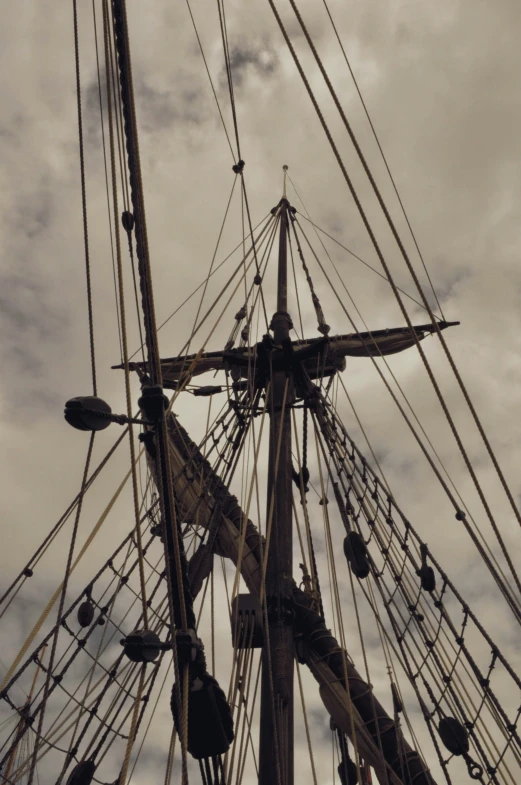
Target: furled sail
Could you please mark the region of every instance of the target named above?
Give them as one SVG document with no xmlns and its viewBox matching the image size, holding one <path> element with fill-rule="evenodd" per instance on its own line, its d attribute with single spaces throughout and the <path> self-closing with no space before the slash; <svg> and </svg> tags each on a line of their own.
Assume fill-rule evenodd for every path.
<svg viewBox="0 0 521 785">
<path fill-rule="evenodd" d="M 391 355 L 405 350 L 415 345 L 416 339 L 420 341 L 436 332 L 436 327 L 432 324 L 414 326 L 414 335 L 408 327 L 396 328 L 293 341 L 292 346 L 296 355 L 302 362 L 311 379 L 327 376 L 335 371 L 345 369 L 345 357 L 375 357 Z M 247 378 L 249 368 L 258 359 L 262 344 L 251 347 L 244 347 L 222 351 L 215 351 L 161 359 L 163 383 L 165 387 L 175 389 L 181 381 L 212 371 L 237 369 L 239 378 Z M 437 326 L 441 330 L 460 324 L 458 322 L 439 321 Z M 133 363 L 131 367 L 136 370 L 143 370 L 143 363 Z"/>
</svg>

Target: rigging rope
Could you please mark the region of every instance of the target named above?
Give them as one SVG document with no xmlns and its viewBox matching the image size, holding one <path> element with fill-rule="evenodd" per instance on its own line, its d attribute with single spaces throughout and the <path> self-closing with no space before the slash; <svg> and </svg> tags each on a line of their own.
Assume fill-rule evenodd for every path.
<svg viewBox="0 0 521 785">
<path fill-rule="evenodd" d="M 462 497 L 454 483 L 438 453 L 429 437 L 392 369 L 386 357 L 382 354 L 378 345 L 373 338 L 373 345 L 383 362 L 425 438 L 436 459 L 440 465 L 447 479 L 462 505 L 454 504 L 456 511 L 463 508 L 467 514 L 491 559 L 506 585 L 507 581 L 503 571 L 497 561 L 496 557 L 474 519 L 470 513 Z M 366 330 L 370 332 L 366 323 L 330 256 L 325 248 L 324 249 L 342 285 L 359 316 Z M 310 242 L 300 226 L 299 226 L 321 270 L 332 287 L 332 284 Z M 393 395 L 388 384 L 377 365 L 374 357 L 370 357 L 372 362 L 394 400 Z M 341 302 L 342 307 L 354 329 L 356 329 L 355 324 L 345 307 Z M 347 391 L 340 375 L 338 375 L 338 379 L 348 397 Z"/>
<path fill-rule="evenodd" d="M 241 160 L 241 155 L 239 135 L 233 86 L 232 70 L 229 51 L 224 8 L 224 4 L 223 0 L 217 0 L 217 4 L 218 10 L 223 49 L 230 101 L 237 151 L 237 161 Z"/>
<path fill-rule="evenodd" d="M 73 558 L 83 501 L 95 436 L 94 430 L 90 438 L 80 491 L 80 495 L 69 548 L 64 579 L 61 588 L 55 633 L 52 642 L 47 675 L 43 692 L 42 705 L 37 728 L 37 737 L 41 736 L 45 714 L 46 702 L 49 691 L 53 666 L 56 653 L 61 621 L 70 575 L 74 567 Z M 32 785 L 35 776 L 36 758 L 36 748 L 31 763 L 28 780 L 28 785 Z M 76 3 L 75 1 L 74 10 L 75 30 L 77 30 Z"/>
<path fill-rule="evenodd" d="M 384 281 L 389 284 L 388 278 L 382 273 L 356 254 L 332 235 L 312 221 L 309 213 L 292 179 L 289 178 L 296 195 L 301 203 L 306 214 L 299 213 L 313 228 L 326 254 L 331 261 L 331 257 L 318 233 L 319 232 L 327 237 L 354 258 L 374 273 Z M 397 286 L 398 291 L 417 306 L 425 310 L 424 304 L 399 287 Z M 343 280 L 337 271 L 337 274 L 343 284 Z M 438 321 L 440 317 L 435 316 Z"/>
<path fill-rule="evenodd" d="M 421 261 L 442 318 L 445 322 L 445 317 L 440 303 L 427 268 L 426 264 L 402 200 L 379 139 L 360 88 L 348 58 L 326 0 L 323 0 L 324 5 L 345 61 L 348 68 L 369 124 L 374 138 L 377 145 L 404 217 Z"/>
<path fill-rule="evenodd" d="M 121 253 L 121 246 L 118 215 L 119 217 L 114 136 L 112 118 L 112 96 L 109 64 L 110 66 L 109 38 L 110 34 L 108 0 L 103 0 L 103 18 L 107 103 L 109 122 L 110 159 L 112 182 L 112 190 L 117 273 L 121 319 L 121 334 L 123 355 L 127 417 L 132 420 L 132 405 L 130 383 L 130 373 L 128 355 L 128 345 L 123 271 Z M 143 550 L 139 509 L 138 484 L 136 469 L 136 454 L 133 425 L 131 420 L 128 425 L 129 442 L 132 478 L 132 485 L 136 536 L 139 559 L 139 571 L 141 590 L 141 598 L 145 628 L 148 628 L 148 617 L 146 591 L 143 561 Z"/>
<path fill-rule="evenodd" d="M 80 172 L 81 184 L 83 228 L 86 278 L 87 286 L 87 297 L 91 366 L 93 394 L 97 396 L 97 384 L 94 331 L 93 319 L 92 296 L 91 275 L 89 245 L 87 211 L 86 195 L 84 150 L 82 117 L 81 96 L 80 71 L 77 7 L 77 0 L 73 0 L 73 13 L 75 60 L 77 105 L 79 144 Z M 35 772 L 30 776 L 30 785 Z"/>
<path fill-rule="evenodd" d="M 192 299 L 195 295 L 205 284 L 206 279 L 205 278 L 192 292 L 158 327 L 158 331 L 162 329 L 184 306 L 188 302 Z M 242 245 L 242 240 L 219 264 L 212 273 L 210 277 L 216 274 L 218 271 Z M 253 232 L 267 219 L 270 224 L 272 217 L 269 213 L 253 228 Z M 129 358 L 131 361 L 135 355 L 140 351 L 141 347 L 139 347 Z M 242 266 L 242 259 L 239 266 Z"/>
<path fill-rule="evenodd" d="M 187 6 L 197 40 L 199 48 L 204 64 L 205 68 L 211 87 L 218 111 L 226 137 L 232 157 L 234 159 L 234 154 L 232 146 L 217 95 L 209 69 L 202 45 L 195 21 L 189 0 L 186 0 Z"/>
<path fill-rule="evenodd" d="M 0 686 L 0 692 L 4 691 L 16 669 L 36 637 L 48 616 L 53 606 L 63 590 L 64 582 L 60 584 L 25 641 L 3 680 Z M 83 545 L 71 566 L 69 574 L 70 576 L 93 541 L 121 493 L 127 481 L 131 475 L 131 470 L 129 470 L 114 494 Z M 141 452 L 137 459 L 138 461 L 141 456 Z"/>
<path fill-rule="evenodd" d="M 440 632 L 447 637 L 450 647 L 456 656 L 451 666 L 449 654 L 442 640 L 438 641 L 441 648 L 438 656 L 433 649 L 429 655 L 438 668 L 442 681 L 438 683 L 441 698 L 435 701 L 435 710 L 438 711 L 439 701 L 446 695 L 445 700 L 450 700 L 451 712 L 456 716 L 463 716 L 463 720 L 469 716 L 473 717 L 473 726 L 479 727 L 483 738 L 484 747 L 481 746 L 481 742 L 476 740 L 478 753 L 481 757 L 486 768 L 490 771 L 490 766 L 487 760 L 487 754 L 492 756 L 500 750 L 489 732 L 489 727 L 480 715 L 486 699 L 494 721 L 498 726 L 507 741 L 506 749 L 511 745 L 512 737 L 511 728 L 514 732 L 517 719 L 513 725 L 502 712 L 501 707 L 488 683 L 495 660 L 501 656 L 499 651 L 490 641 L 471 612 L 458 595 L 456 595 L 463 606 L 464 618 L 462 632 L 458 633 L 450 620 L 446 605 L 436 601 L 435 606 L 442 608 L 443 620 L 447 621 L 458 646 L 457 650 L 448 637 L 445 629 L 440 626 L 438 632 L 431 624 L 429 638 L 426 642 L 430 645 L 438 640 Z M 472 618 L 477 628 L 487 641 L 493 652 L 492 662 L 488 672 L 485 676 L 479 671 L 464 642 L 462 635 L 466 625 L 466 618 Z M 474 686 L 483 690 L 480 706 L 473 700 L 466 686 L 466 681 L 461 681 L 455 669 L 461 654 L 465 655 L 476 680 Z M 405 623 L 399 608 L 395 604 L 391 593 L 388 600 L 384 599 L 386 608 L 390 610 L 389 601 L 393 602 L 405 626 L 402 632 L 398 630 L 392 616 L 390 617 L 401 648 L 405 645 L 410 650 L 408 643 L 402 639 L 409 625 Z M 422 664 L 414 675 L 407 665 L 408 674 L 414 687 L 416 679 L 424 665 L 431 671 L 427 658 L 423 657 Z M 404 602 L 411 608 L 415 607 L 418 603 L 411 604 L 410 591 L 408 587 L 404 594 Z M 369 511 L 365 514 L 372 527 L 378 520 L 378 516 Z M 422 607 L 424 602 L 420 601 L 420 608 L 423 614 L 421 618 L 429 626 L 431 621 L 426 614 L 427 609 Z M 408 522 L 404 521 L 406 528 L 406 538 L 409 531 L 416 538 L 414 531 Z M 401 549 L 407 556 L 409 549 L 404 547 L 406 541 L 402 541 Z M 402 569 L 394 567 L 394 572 L 399 572 L 401 576 L 407 578 Z M 442 573 L 445 587 L 449 585 L 447 577 Z M 518 681 L 511 670 L 506 666 L 514 681 Z M 377 618 L 379 618 L 373 602 L 371 607 Z M 504 753 L 497 758 L 497 766 L 504 757 Z M 465 672 L 468 676 L 472 676 L 469 670 L 465 665 Z M 382 572 L 375 573 L 375 578 L 380 579 Z M 384 549 L 382 544 L 381 548 L 383 553 L 388 551 L 388 546 Z M 436 674 L 431 672 L 431 676 L 436 682 Z M 368 471 L 368 467 L 364 465 L 364 471 Z M 360 497 L 360 491 L 356 491 L 357 496 Z M 517 758 L 517 754 L 513 748 L 512 751 Z M 343 469 L 336 469 L 340 474 Z M 377 584 L 381 591 L 379 579 Z M 521 748 L 521 740 L 517 742 Z M 376 477 L 374 477 L 375 484 L 376 488 Z M 421 699 L 418 693 L 419 700 L 421 704 Z M 508 766 L 503 767 L 508 771 Z M 391 532 L 397 530 L 391 528 Z M 426 546 L 420 545 L 420 549 Z M 397 584 L 398 588 L 403 584 Z M 413 643 L 417 643 L 413 637 Z M 353 461 L 353 456 L 349 459 Z M 448 689 L 450 694 L 446 694 Z"/>
<path fill-rule="evenodd" d="M 312 89 L 304 73 L 281 19 L 275 7 L 274 0 L 269 0 L 282 32 L 332 148 L 371 241 L 392 288 L 396 299 L 411 331 L 424 365 L 481 501 L 518 589 L 521 593 L 521 582 L 512 561 L 471 463 L 460 436 L 426 356 L 414 331 L 409 316 L 386 261 L 355 189 L 332 137 L 323 115 L 320 110 Z M 401 253 L 437 332 L 447 357 L 469 407 L 515 515 L 521 526 L 521 514 L 516 505 L 475 410 L 444 339 L 403 244 L 351 127 L 294 0 L 289 0 L 343 122 Z"/>
<path fill-rule="evenodd" d="M 96 58 L 97 77 L 102 139 L 105 179 L 108 218 L 110 239 L 115 301 L 121 362 L 123 362 L 123 351 L 121 341 L 121 332 L 119 308 L 117 289 L 114 250 L 114 242 L 112 228 L 112 218 L 110 208 L 110 203 L 107 160 L 105 137 L 105 128 L 103 107 L 98 42 L 98 34 L 95 5 L 95 0 L 92 0 L 92 8 Z M 117 213 L 115 218 L 117 221 Z"/>
<path fill-rule="evenodd" d="M 453 505 L 457 515 L 468 533 L 497 583 L 517 620 L 521 621 L 521 610 L 518 599 L 511 592 L 506 581 L 502 580 L 501 576 L 494 567 L 493 563 L 470 526 L 465 515 L 460 518 L 460 506 L 446 483 L 411 422 L 376 361 L 375 357 L 369 353 L 372 363 L 383 382 L 405 421 L 450 501 Z M 352 325 L 354 331 L 357 332 L 355 324 L 338 292 L 333 285 L 330 278 L 324 268 L 306 236 L 303 232 L 309 246 L 313 252 L 314 256 L 340 305 Z M 372 338 L 373 344 L 377 343 Z M 376 347 L 379 354 L 380 349 Z"/>
<path fill-rule="evenodd" d="M 194 319 L 191 332 L 189 337 L 181 351 L 188 355 L 191 343 L 196 332 L 199 326 L 198 321 L 207 289 L 210 278 L 213 273 L 213 269 L 221 238 L 224 230 L 237 180 L 237 176 L 235 176 L 233 181 L 232 186 L 221 225 L 210 264 L 207 276 L 204 282 L 203 289 Z M 180 378 L 182 378 L 187 359 L 185 356 L 184 361 L 179 373 Z M 244 275 L 245 283 L 246 279 Z M 244 256 L 243 261 L 245 262 Z"/>
<path fill-rule="evenodd" d="M 36 566 L 60 531 L 68 519 L 78 503 L 80 498 L 80 491 L 74 499 L 47 536 L 29 560 L 24 568 L 4 593 L 0 600 L 1 605 L 22 577 L 26 576 L 27 570 Z M 86 485 L 85 492 L 89 489 L 99 475 L 127 434 L 126 427 L 114 444 L 87 480 Z M 7 605 L 0 616 L 0 620 L 3 615 L 18 592 L 23 584 L 22 582 Z"/>
<path fill-rule="evenodd" d="M 513 498 L 512 494 L 497 460 L 460 374 L 445 340 L 438 328 L 437 332 L 445 353 L 457 380 L 495 469 L 519 524 L 521 525 L 521 513 Z M 433 324 L 436 325 L 436 319 L 421 286 L 408 257 L 399 239 L 391 218 L 384 207 L 383 201 L 352 133 L 348 127 L 350 135 L 382 208 L 415 283 L 417 289 L 421 296 L 425 307 L 428 312 Z M 357 89 L 375 137 L 412 236 L 428 277 L 434 296 L 442 314 L 441 307 L 433 287 L 417 242 L 396 187 L 364 102 L 357 83 L 346 56 L 325 0 L 323 0 Z M 338 103 L 333 91 L 332 95 L 347 127 L 348 123 Z M 317 59 L 318 57 L 310 39 L 307 39 Z M 323 70 L 323 74 L 331 92 L 332 88 Z M 297 11 L 295 6 L 295 13 L 299 16 Z"/>
<path fill-rule="evenodd" d="M 75 657 L 80 651 L 84 651 L 91 656 L 89 652 L 84 647 L 85 643 L 97 626 L 97 622 L 95 619 L 94 624 L 84 640 L 80 642 L 76 636 L 65 621 L 65 620 L 79 603 L 81 599 L 82 595 L 78 598 L 69 608 L 63 618 L 62 624 L 67 631 L 72 637 L 71 646 L 75 639 L 78 644 L 78 647 L 73 655 L 66 664 L 62 671 L 60 676 L 55 681 L 55 683 L 51 689 L 53 690 L 59 684 L 62 690 L 64 688 L 62 682 L 63 675 L 70 666 Z M 111 683 L 116 683 L 124 693 L 128 696 L 130 695 L 123 684 L 120 685 L 116 677 L 117 663 L 121 661 L 122 654 L 114 664 L 107 669 L 102 666 L 98 659 L 98 663 L 103 670 L 105 674 L 96 684 L 92 690 L 96 689 L 99 684 L 108 678 L 106 685 L 103 690 L 103 694 L 98 697 L 94 702 L 97 706 Z M 85 590 L 85 595 L 88 591 L 88 596 L 91 596 L 92 587 L 102 574 L 105 569 L 112 564 L 112 559 L 121 551 L 125 544 L 131 539 L 129 535 L 118 548 L 112 558 L 98 574 L 90 584 L 90 589 Z M 112 604 L 121 586 L 127 582 L 128 578 L 138 562 L 136 560 L 127 574 L 126 578 L 122 577 L 114 594 L 112 599 L 109 604 Z M 86 731 L 86 727 L 91 723 L 93 717 L 96 716 L 97 708 L 92 708 L 94 704 L 90 704 L 89 709 L 89 718 L 87 724 L 83 730 L 80 739 L 80 741 Z M 45 756 L 50 749 L 56 748 L 56 744 L 52 744 L 45 737 L 38 737 L 42 739 L 42 743 L 51 744 L 51 745 L 39 755 L 38 760 Z M 52 631 L 44 640 L 37 651 L 42 651 L 42 646 L 44 647 L 51 638 L 54 631 Z M 108 648 L 117 631 L 121 631 L 117 625 L 115 625 L 115 629 L 110 639 L 104 648 Z M 32 662 L 33 658 L 34 658 L 41 662 L 41 658 L 38 660 L 37 655 L 33 655 L 27 662 L 25 666 L 18 672 L 18 676 L 22 673 L 28 663 Z M 71 717 L 75 710 L 74 708 L 73 710 L 63 722 L 54 730 L 54 736 L 62 725 Z M 65 709 L 63 709 L 48 729 L 48 734 L 51 731 Z M 74 720 L 62 733 L 58 740 L 68 733 L 74 723 Z M 56 666 L 56 669 L 59 668 L 67 653 L 66 651 Z M 122 623 L 135 604 L 134 600 L 131 606 L 123 618 Z M 66 690 L 65 691 L 69 697 L 69 701 L 75 697 Z M 43 704 L 40 705 L 33 714 L 33 716 L 41 710 Z M 98 601 L 98 608 L 103 600 L 103 595 Z M 83 703 L 77 702 L 80 712 Z M 161 576 L 156 586 L 156 590 L 159 586 L 161 581 Z M 3 695 L 4 699 L 8 700 L 6 693 L 4 691 Z M 106 614 L 108 609 L 102 609 L 102 613 Z M 102 718 L 98 718 L 103 725 L 105 722 Z M 155 590 L 151 593 L 151 601 L 154 595 Z M 112 621 L 109 614 L 107 620 Z M 20 773 L 20 769 L 16 774 L 17 777 Z M 106 714 L 106 719 L 108 719 L 109 713 Z M 128 556 L 124 558 L 126 563 Z M 125 665 L 124 671 L 127 667 Z M 84 680 L 88 677 L 86 676 Z"/>
<path fill-rule="evenodd" d="M 139 708 L 143 691 L 146 669 L 146 664 L 142 663 L 138 688 L 132 713 L 132 719 L 129 734 L 126 752 L 120 774 L 118 780 L 118 785 L 126 785 L 126 781 L 130 759 L 136 735 L 136 729 L 138 718 Z"/>
<path fill-rule="evenodd" d="M 120 79 L 131 195 L 134 210 L 136 245 L 139 268 L 148 362 L 152 384 L 162 388 L 162 373 L 158 342 L 147 235 L 144 199 L 134 98 L 129 37 L 125 0 L 113 0 L 113 17 L 119 63 Z M 166 574 L 173 636 L 176 627 L 186 632 L 195 622 L 187 575 L 183 542 L 177 518 L 175 498 L 171 472 L 167 430 L 164 415 L 158 417 L 154 431 L 157 448 L 156 477 L 165 536 L 165 558 L 167 562 Z M 182 775 L 183 785 L 188 782 L 187 761 L 188 663 L 179 669 L 177 648 L 174 637 L 173 653 L 175 676 L 175 696 L 178 713 L 184 719 L 180 736 L 182 757 Z"/>
</svg>

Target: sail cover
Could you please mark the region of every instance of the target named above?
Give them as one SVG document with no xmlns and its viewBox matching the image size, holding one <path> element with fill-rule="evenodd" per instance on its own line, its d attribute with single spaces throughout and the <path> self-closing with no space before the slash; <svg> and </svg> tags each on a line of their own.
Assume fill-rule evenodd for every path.
<svg viewBox="0 0 521 785">
<path fill-rule="evenodd" d="M 322 363 L 327 356 L 328 365 L 335 364 L 338 371 L 343 369 L 346 357 L 375 357 L 395 354 L 415 345 L 416 339 L 421 340 L 436 332 L 436 327 L 432 323 L 425 325 L 414 326 L 412 332 L 408 327 L 394 328 L 365 332 L 292 341 L 293 350 L 310 364 L 317 360 Z M 161 364 L 164 387 L 175 388 L 182 378 L 198 376 L 207 372 L 228 369 L 235 366 L 247 368 L 254 359 L 258 346 L 253 346 L 221 351 L 185 355 L 162 359 Z M 440 321 L 437 326 L 441 330 L 460 323 Z M 143 363 L 132 363 L 131 368 L 137 371 L 144 370 Z"/>
</svg>

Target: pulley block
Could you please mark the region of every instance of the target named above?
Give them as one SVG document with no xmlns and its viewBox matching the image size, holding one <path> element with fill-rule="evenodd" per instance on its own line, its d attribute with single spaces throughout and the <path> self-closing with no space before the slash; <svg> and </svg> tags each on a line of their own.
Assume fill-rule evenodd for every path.
<svg viewBox="0 0 521 785">
<path fill-rule="evenodd" d="M 229 705 L 224 694 L 217 681 L 208 674 L 204 673 L 193 681 L 188 697 L 188 735 L 187 744 L 188 750 L 193 757 L 198 760 L 224 754 L 229 748 L 234 738 L 233 721 Z M 171 701 L 171 707 L 175 725 L 179 733 L 178 714 L 176 696 L 176 690 L 174 685 Z"/>
<path fill-rule="evenodd" d="M 436 580 L 434 571 L 432 567 L 424 563 L 421 568 L 416 572 L 420 578 L 421 586 L 424 591 L 431 592 L 435 591 L 436 584 Z"/>
<path fill-rule="evenodd" d="M 469 750 L 469 742 L 468 733 L 465 727 L 456 718 L 450 717 L 445 717 L 440 721 L 438 729 L 440 737 L 444 745 L 453 755 L 458 756 L 466 755 Z"/>
<path fill-rule="evenodd" d="M 124 648 L 124 653 L 132 662 L 139 663 L 147 663 L 155 661 L 159 657 L 160 651 L 171 649 L 171 644 L 162 642 L 156 633 L 150 630 L 136 630 L 120 641 Z"/>
<path fill-rule="evenodd" d="M 347 561 L 356 577 L 363 579 L 367 577 L 370 571 L 369 557 L 366 544 L 361 535 L 355 531 L 350 531 L 346 536 L 344 540 L 344 551 Z"/>
<path fill-rule="evenodd" d="M 129 211 L 123 211 L 121 217 L 123 227 L 128 234 L 133 230 L 134 226 L 134 218 L 133 214 Z"/>
<path fill-rule="evenodd" d="M 96 396 L 80 396 L 68 400 L 65 405 L 64 415 L 67 422 L 76 429 L 84 431 L 100 431 L 106 429 L 110 424 L 112 411 L 110 406 L 103 400 Z"/>
<path fill-rule="evenodd" d="M 257 598 L 250 594 L 238 594 L 232 601 L 231 623 L 232 627 L 232 639 L 235 646 L 240 649 L 251 648 L 262 648 L 264 641 L 264 634 L 262 610 Z"/>
<path fill-rule="evenodd" d="M 66 785 L 90 785 L 93 779 L 96 768 L 94 761 L 84 761 L 77 764 L 71 772 L 67 781 Z"/>
<path fill-rule="evenodd" d="M 89 627 L 92 622 L 94 618 L 95 608 L 92 602 L 86 599 L 79 607 L 77 613 L 77 617 L 79 625 L 83 628 Z"/>
<path fill-rule="evenodd" d="M 337 769 L 341 785 L 357 785 L 359 781 L 358 769 L 355 763 L 349 758 L 348 759 L 340 763 Z"/>
</svg>

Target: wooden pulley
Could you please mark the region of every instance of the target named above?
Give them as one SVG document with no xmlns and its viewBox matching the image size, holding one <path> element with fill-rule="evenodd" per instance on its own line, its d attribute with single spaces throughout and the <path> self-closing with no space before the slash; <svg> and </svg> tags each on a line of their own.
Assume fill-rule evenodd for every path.
<svg viewBox="0 0 521 785">
<path fill-rule="evenodd" d="M 357 531 L 350 531 L 346 536 L 344 540 L 344 551 L 347 561 L 356 577 L 363 579 L 369 575 L 370 567 L 367 547 L 363 538 Z"/>
<path fill-rule="evenodd" d="M 75 766 L 68 778 L 66 785 L 90 785 L 93 779 L 96 768 L 94 761 L 82 761 Z"/>
<path fill-rule="evenodd" d="M 93 604 L 90 600 L 85 600 L 79 607 L 77 613 L 77 617 L 79 625 L 83 628 L 89 627 L 93 620 L 95 612 L 95 608 Z"/>
</svg>

